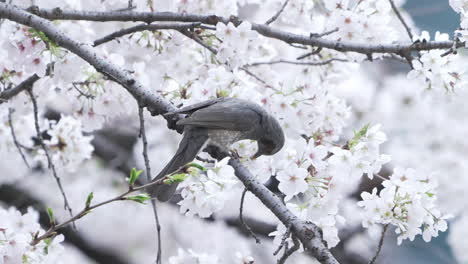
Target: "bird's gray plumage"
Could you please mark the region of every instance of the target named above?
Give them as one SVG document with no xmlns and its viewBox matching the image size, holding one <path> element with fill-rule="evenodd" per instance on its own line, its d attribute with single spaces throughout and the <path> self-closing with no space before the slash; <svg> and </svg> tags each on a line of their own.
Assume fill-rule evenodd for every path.
<svg viewBox="0 0 468 264">
<path fill-rule="evenodd" d="M 265 111 L 262 107 L 249 101 L 235 98 L 219 98 L 217 99 L 209 100 L 182 108 L 170 114 L 187 114 L 187 117 L 178 121 L 177 125 L 184 126 L 183 137 L 174 156 L 164 168 L 153 180 L 154 181 L 174 172 L 183 166 L 192 161 L 203 148 L 208 145 L 214 145 L 228 152 L 231 145 L 237 141 L 247 139 L 256 140 L 258 144 L 258 150 L 254 157 L 262 155 L 272 155 L 279 151 L 284 144 L 284 135 L 282 129 L 276 119 Z M 170 199 L 177 188 L 177 184 L 168 185 L 164 184 L 162 185 L 152 186 L 149 191 L 153 197 L 157 197 L 161 201 L 166 201 Z"/>
</svg>

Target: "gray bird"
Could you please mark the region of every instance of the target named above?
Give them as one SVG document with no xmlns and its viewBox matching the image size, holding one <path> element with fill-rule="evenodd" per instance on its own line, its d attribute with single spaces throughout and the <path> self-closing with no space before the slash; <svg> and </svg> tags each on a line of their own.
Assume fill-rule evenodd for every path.
<svg viewBox="0 0 468 264">
<path fill-rule="evenodd" d="M 277 120 L 260 106 L 249 101 L 235 98 L 219 98 L 217 99 L 209 100 L 182 108 L 166 115 L 187 114 L 187 117 L 178 121 L 177 124 L 184 127 L 183 137 L 175 155 L 163 169 L 152 181 L 155 181 L 163 177 L 176 171 L 183 166 L 195 159 L 199 152 L 208 146 L 215 146 L 228 153 L 231 145 L 236 142 L 245 139 L 256 140 L 258 145 L 258 151 L 254 154 L 252 158 L 256 158 L 262 155 L 272 155 L 276 153 L 283 147 L 285 140 L 283 131 Z M 149 191 L 151 195 L 161 201 L 166 201 L 170 199 L 177 188 L 177 184 L 168 185 L 164 184 L 150 187 Z"/>
</svg>

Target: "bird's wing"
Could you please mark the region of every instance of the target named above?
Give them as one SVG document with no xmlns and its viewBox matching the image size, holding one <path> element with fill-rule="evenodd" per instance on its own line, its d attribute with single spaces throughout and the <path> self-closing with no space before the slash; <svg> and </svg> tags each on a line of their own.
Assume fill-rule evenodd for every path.
<svg viewBox="0 0 468 264">
<path fill-rule="evenodd" d="M 163 169 L 152 181 L 158 180 L 176 171 L 188 163 L 194 160 L 195 158 L 205 145 L 208 139 L 208 135 L 206 129 L 200 128 L 189 128 L 184 131 L 183 137 L 180 143 L 177 151 L 173 158 L 169 162 Z M 161 185 L 155 185 L 148 187 L 148 191 L 152 197 L 157 197 L 161 201 L 166 201 L 170 199 L 173 195 L 176 190 L 178 184 L 165 184 Z"/>
<path fill-rule="evenodd" d="M 208 100 L 198 103 L 183 107 L 173 112 L 170 113 L 173 114 L 189 114 L 194 112 L 203 108 L 205 108 L 217 103 L 224 102 L 230 99 L 231 98 L 226 98 L 222 97 L 220 98 L 212 99 Z"/>
<path fill-rule="evenodd" d="M 216 129 L 222 129 L 240 131 L 245 131 L 252 130 L 261 120 L 261 115 L 246 105 L 236 103 L 235 101 L 229 101 L 227 102 L 214 104 L 196 111 L 190 116 L 177 122 L 178 125 L 188 125 Z"/>
</svg>

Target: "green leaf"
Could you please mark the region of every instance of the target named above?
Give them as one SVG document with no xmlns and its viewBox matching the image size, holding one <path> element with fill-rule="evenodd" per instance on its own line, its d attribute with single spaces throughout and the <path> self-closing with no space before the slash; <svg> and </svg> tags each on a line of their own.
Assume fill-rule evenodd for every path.
<svg viewBox="0 0 468 264">
<path fill-rule="evenodd" d="M 178 173 L 180 174 L 176 174 L 168 176 L 167 175 L 167 179 L 163 180 L 164 184 L 168 184 L 168 185 L 182 182 L 189 177 L 188 176 L 186 173 Z"/>
<path fill-rule="evenodd" d="M 92 192 L 88 195 L 85 206 L 86 209 L 90 207 L 93 197 L 94 197 L 93 192 Z"/>
<path fill-rule="evenodd" d="M 202 171 L 207 171 L 207 169 L 201 165 L 197 163 L 189 163 L 188 165 L 187 163 L 187 167 L 194 167 Z"/>
<path fill-rule="evenodd" d="M 133 167 L 130 173 L 129 185 L 132 186 L 133 186 L 140 175 L 143 171 L 144 170 L 137 170 L 134 168 Z"/>
<path fill-rule="evenodd" d="M 47 212 L 50 222 L 51 225 L 55 225 L 55 220 L 53 211 L 49 206 L 47 209 Z"/>
<path fill-rule="evenodd" d="M 31 36 L 42 41 L 46 44 L 47 49 L 51 52 L 51 54 L 57 57 L 58 57 L 60 53 L 60 49 L 59 45 L 50 39 L 44 32 L 37 30 L 33 28 L 31 28 L 28 30 L 31 34 Z"/>
<path fill-rule="evenodd" d="M 53 238 L 46 238 L 48 239 L 44 239 L 44 241 L 46 245 L 43 250 L 44 250 L 44 254 L 47 255 L 49 252 L 49 246 L 51 245 Z"/>
<path fill-rule="evenodd" d="M 434 193 L 426 192 L 426 195 L 431 198 L 434 196 Z"/>
<path fill-rule="evenodd" d="M 135 196 L 129 196 L 125 198 L 128 200 L 129 200 L 137 202 L 143 204 L 145 204 L 145 201 L 149 200 L 152 198 L 146 193 L 142 193 L 144 194 L 133 195 Z"/>
<path fill-rule="evenodd" d="M 23 254 L 22 258 L 22 262 L 23 264 L 27 264 L 29 261 L 28 260 L 28 256 L 25 254 Z"/>
<path fill-rule="evenodd" d="M 348 144 L 349 148 L 350 149 L 354 147 L 359 141 L 361 138 L 365 136 L 367 132 L 370 125 L 371 124 L 367 124 L 364 126 L 358 131 L 354 133 L 354 137 L 350 140 Z"/>
</svg>

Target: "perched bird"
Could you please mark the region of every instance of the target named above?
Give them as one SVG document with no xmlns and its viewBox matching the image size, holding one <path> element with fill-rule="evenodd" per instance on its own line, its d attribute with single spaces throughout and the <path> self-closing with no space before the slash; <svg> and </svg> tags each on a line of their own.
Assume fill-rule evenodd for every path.
<svg viewBox="0 0 468 264">
<path fill-rule="evenodd" d="M 152 181 L 156 181 L 176 171 L 183 166 L 195 159 L 199 152 L 208 146 L 215 146 L 226 152 L 230 152 L 230 146 L 235 142 L 246 139 L 256 140 L 258 145 L 258 151 L 254 154 L 252 158 L 256 158 L 262 155 L 272 155 L 276 153 L 283 147 L 285 140 L 283 131 L 277 120 L 260 106 L 249 101 L 235 98 L 219 98 L 217 99 L 209 100 L 196 104 L 184 107 L 174 112 L 165 115 L 187 114 L 187 117 L 178 121 L 177 124 L 184 127 L 183 136 L 175 155 L 163 169 Z M 177 184 L 152 185 L 149 190 L 151 195 L 161 201 L 166 201 L 170 199 L 177 188 Z"/>
</svg>

